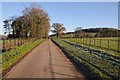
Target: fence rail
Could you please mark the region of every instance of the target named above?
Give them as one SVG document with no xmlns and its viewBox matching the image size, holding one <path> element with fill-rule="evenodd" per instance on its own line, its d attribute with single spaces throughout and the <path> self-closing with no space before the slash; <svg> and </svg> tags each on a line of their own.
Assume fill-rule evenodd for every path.
<svg viewBox="0 0 120 80">
<path fill-rule="evenodd" d="M 109 39 L 105 39 L 91 38 L 61 38 L 68 41 L 73 42 L 77 44 L 78 42 L 78 44 L 82 44 L 91 46 L 98 47 L 102 49 L 107 49 L 120 52 L 120 40 L 119 39 L 117 40 Z"/>
<path fill-rule="evenodd" d="M 18 39 L 3 39 L 2 46 L 3 44 L 3 49 L 2 47 L 3 52 L 11 49 L 15 47 L 16 46 L 20 46 L 28 42 L 30 42 L 34 40 L 33 38 L 20 38 Z"/>
</svg>

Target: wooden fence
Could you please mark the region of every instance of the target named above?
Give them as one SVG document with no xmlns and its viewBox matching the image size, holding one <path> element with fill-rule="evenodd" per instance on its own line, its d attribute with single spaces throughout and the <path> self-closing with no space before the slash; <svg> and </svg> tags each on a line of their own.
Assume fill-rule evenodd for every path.
<svg viewBox="0 0 120 80">
<path fill-rule="evenodd" d="M 82 44 L 91 46 L 98 47 L 102 49 L 107 49 L 120 52 L 120 40 L 118 39 L 119 40 L 110 39 L 106 39 L 92 38 L 61 38 L 68 41 L 73 42 L 77 44 Z"/>
<path fill-rule="evenodd" d="M 30 42 L 34 40 L 33 38 L 18 38 L 20 39 L 16 38 L 18 39 L 3 39 L 3 46 L 2 50 L 3 52 L 11 49 L 15 47 L 16 46 L 20 46 L 28 42 Z"/>
</svg>

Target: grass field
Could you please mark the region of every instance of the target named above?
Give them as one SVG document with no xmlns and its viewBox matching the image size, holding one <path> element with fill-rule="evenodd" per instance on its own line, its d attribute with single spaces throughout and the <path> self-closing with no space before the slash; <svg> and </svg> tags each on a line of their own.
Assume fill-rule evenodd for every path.
<svg viewBox="0 0 120 80">
<path fill-rule="evenodd" d="M 2 44 L 2 42 L 4 41 L 0 40 L 0 44 Z"/>
<path fill-rule="evenodd" d="M 76 43 L 81 45 L 95 49 L 96 49 L 100 50 L 105 51 L 113 55 L 115 55 L 119 56 L 118 50 L 119 52 L 120 50 L 120 45 L 117 44 L 120 43 L 120 42 L 119 42 L 117 37 L 111 38 L 107 37 L 109 38 L 73 38 L 61 39 L 72 43 L 75 43 L 76 45 Z"/>
<path fill-rule="evenodd" d="M 71 37 L 71 38 L 75 36 L 75 34 L 73 33 L 69 33 L 71 34 L 64 34 L 60 36 L 63 37 Z M 84 33 L 87 34 L 91 34 L 92 37 L 96 35 L 96 33 Z"/>
<path fill-rule="evenodd" d="M 119 64 L 120 62 L 118 58 L 113 57 L 106 54 L 105 54 L 98 52 L 91 52 L 81 47 L 79 47 L 79 48 L 69 44 L 66 42 L 62 40 L 58 39 L 53 39 L 60 47 L 65 53 L 65 54 L 69 56 L 69 58 L 73 60 L 75 59 L 75 61 L 79 61 L 76 63 L 80 62 L 78 63 L 82 65 L 80 66 L 84 66 L 83 68 L 87 69 L 91 69 L 85 74 L 88 76 L 92 78 L 94 79 L 92 80 L 97 80 L 95 79 L 102 80 L 117 80 L 119 78 L 119 74 L 118 73 L 120 72 L 118 72 L 120 64 Z M 84 69 L 83 70 L 84 72 Z"/>
</svg>

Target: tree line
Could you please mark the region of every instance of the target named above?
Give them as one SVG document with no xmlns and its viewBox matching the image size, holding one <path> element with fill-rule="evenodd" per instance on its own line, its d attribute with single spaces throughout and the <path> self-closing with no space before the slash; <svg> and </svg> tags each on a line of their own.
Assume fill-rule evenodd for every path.
<svg viewBox="0 0 120 80">
<path fill-rule="evenodd" d="M 50 36 L 55 36 L 59 37 L 57 36 L 62 37 L 67 37 L 64 35 L 68 35 L 73 34 L 73 36 L 66 36 L 69 37 L 78 37 L 82 38 L 87 37 L 87 38 L 100 37 L 120 37 L 120 30 L 112 28 L 94 28 L 82 29 L 82 27 L 79 27 L 75 28 L 74 32 L 70 32 L 64 33 L 63 32 L 65 28 L 65 26 L 63 30 L 61 26 L 61 28 L 60 30 L 58 26 L 57 28 L 53 26 L 54 27 L 56 31 L 52 31 L 57 33 Z M 62 31 L 61 35 L 59 32 L 61 32 Z M 59 30 L 56 30 L 57 29 Z"/>
<path fill-rule="evenodd" d="M 18 17 L 12 17 L 9 19 L 4 20 L 6 21 L 2 21 L 4 22 L 4 26 L 5 34 L 8 34 L 8 38 L 35 38 L 35 39 L 48 37 L 48 34 L 50 30 L 51 25 L 50 27 L 50 19 L 47 12 L 44 10 L 38 5 L 35 4 L 29 7 L 26 7 L 23 11 L 23 15 Z M 120 30 L 115 29 L 111 28 L 96 28 L 82 29 L 82 27 L 77 27 L 74 32 L 75 33 L 71 33 L 74 34 L 74 37 L 120 37 Z M 60 35 L 64 34 L 64 30 L 65 32 L 66 30 L 63 24 L 59 23 L 53 23 L 52 26 L 54 29 L 55 30 L 51 30 L 57 37 L 63 37 Z M 95 35 L 91 35 L 90 33 L 95 33 Z"/>
<path fill-rule="evenodd" d="M 3 33 L 8 34 L 8 37 L 11 38 L 29 38 L 29 37 L 38 39 L 39 38 L 47 37 L 48 35 L 48 33 L 50 29 L 50 22 L 49 24 L 50 19 L 47 12 L 44 10 L 38 5 L 35 4 L 29 7 L 26 7 L 23 11 L 23 15 L 18 17 L 13 17 L 9 19 L 5 19 L 7 20 L 3 21 L 4 23 L 4 28 L 5 32 Z"/>
<path fill-rule="evenodd" d="M 112 28 L 92 28 L 86 29 L 82 29 L 82 27 L 77 27 L 74 32 L 74 37 L 120 37 L 120 30 Z"/>
</svg>

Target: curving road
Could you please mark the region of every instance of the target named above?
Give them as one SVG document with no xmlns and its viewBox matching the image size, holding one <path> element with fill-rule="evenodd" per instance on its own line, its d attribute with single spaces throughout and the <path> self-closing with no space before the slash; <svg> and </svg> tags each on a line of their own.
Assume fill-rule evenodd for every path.
<svg viewBox="0 0 120 80">
<path fill-rule="evenodd" d="M 78 71 L 77 71 L 75 67 L 70 61 L 58 47 L 50 40 L 46 40 L 37 47 L 32 51 L 20 62 L 12 68 L 10 72 L 8 72 L 5 76 L 5 78 L 79 78 L 77 77 L 82 78 L 79 80 L 84 80 L 84 76 Z"/>
</svg>

